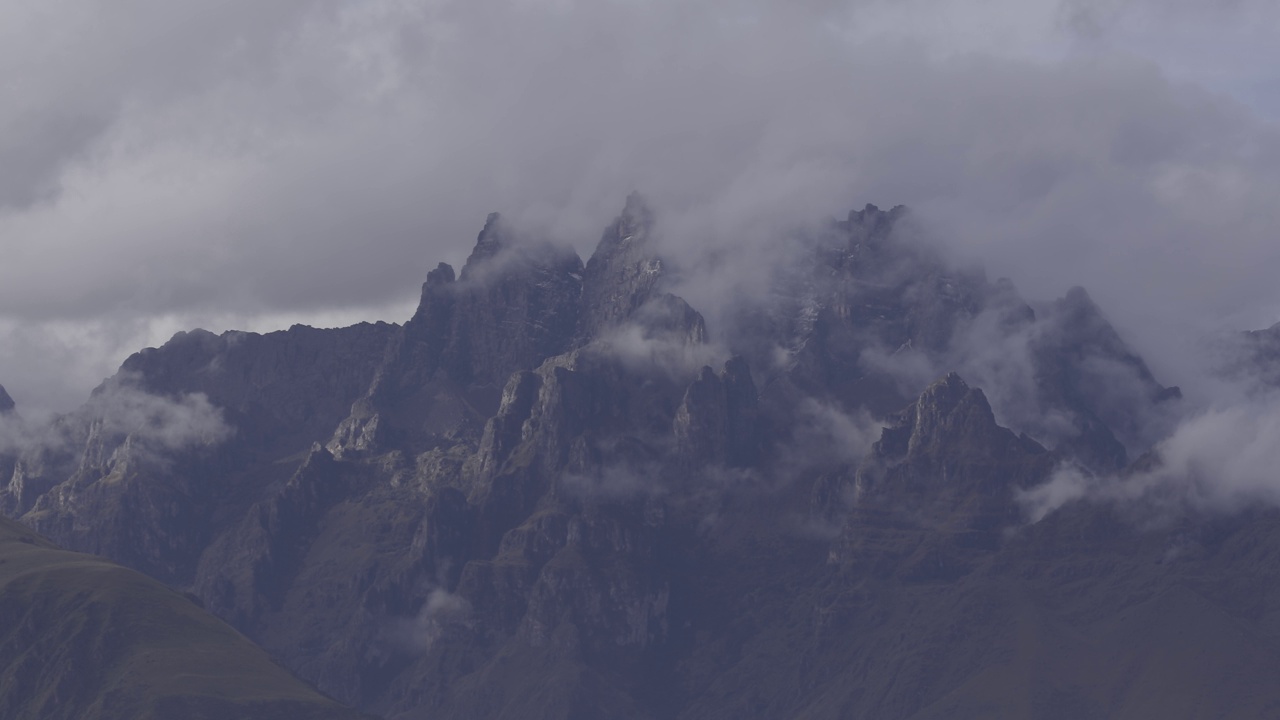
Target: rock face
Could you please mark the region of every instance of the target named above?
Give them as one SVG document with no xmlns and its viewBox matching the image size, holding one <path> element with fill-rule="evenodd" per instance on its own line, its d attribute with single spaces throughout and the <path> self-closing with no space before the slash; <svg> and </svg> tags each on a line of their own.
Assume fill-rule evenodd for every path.
<svg viewBox="0 0 1280 720">
<path fill-rule="evenodd" d="M 579 324 L 578 337 L 583 340 L 590 339 L 630 318 L 648 303 L 657 297 L 664 268 L 662 260 L 654 255 L 647 242 L 654 220 L 652 212 L 641 196 L 632 193 L 618 219 L 605 230 L 595 252 L 586 265 L 583 280 L 583 308 Z"/>
<path fill-rule="evenodd" d="M 1110 471 L 1118 470 L 1127 464 L 1130 451 L 1142 452 L 1170 430 L 1167 413 L 1181 396 L 1179 388 L 1165 388 L 1156 381 L 1144 361 L 1129 349 L 1083 288 L 1075 287 L 1045 312 L 1047 329 L 1032 342 L 1032 352 L 1036 362 L 1038 395 L 1042 406 L 1069 408 L 1074 420 L 1074 434 L 1064 443 L 1089 466 Z"/>
<path fill-rule="evenodd" d="M 301 326 L 266 335 L 232 332 L 218 336 L 202 331 L 180 333 L 161 348 L 145 350 L 128 358 L 119 373 L 99 387 L 84 409 L 58 420 L 29 451 L 22 455 L 6 487 L 0 489 L 0 504 L 42 533 L 80 551 L 102 554 L 180 587 L 191 582 L 204 547 L 276 484 L 288 478 L 315 439 L 331 431 L 367 384 L 395 326 L 364 324 L 328 332 Z"/>
<path fill-rule="evenodd" d="M 513 244 L 499 216 L 491 214 L 458 280 L 450 266 L 442 264 L 427 277 L 418 311 L 393 338 L 370 388 L 355 404 L 329 445 L 336 451 L 370 451 L 411 445 L 420 450 L 445 444 L 480 427 L 494 410 L 499 390 L 513 371 L 535 367 L 546 358 L 568 351 L 578 323 L 583 265 L 574 252 L 548 245 Z"/>
<path fill-rule="evenodd" d="M 191 332 L 133 356 L 81 411 L 63 418 L 15 461 L 0 485 L 0 508 L 74 548 L 104 554 L 191 593 L 292 670 L 338 700 L 388 718 L 817 718 L 1266 716 L 1280 701 L 1272 680 L 1280 658 L 1274 627 L 1280 521 L 1270 514 L 1141 530 L 1104 508 L 1077 503 L 1028 527 L 1019 498 L 1065 466 L 1112 471 L 1152 443 L 1178 392 L 1161 386 L 1083 291 L 1034 309 L 1007 282 L 956 269 L 899 230 L 908 213 L 867 206 L 799 241 L 793 262 L 777 268 L 772 291 L 746 301 L 710 344 L 702 314 L 674 294 L 670 267 L 653 248 L 655 213 L 633 194 L 585 264 L 569 250 L 523 237 L 491 215 L 460 274 L 443 263 L 430 273 L 409 322 L 267 334 Z M 1143 650 L 1179 644 L 1177 661 L 1157 662 Z"/>
<path fill-rule="evenodd" d="M 913 404 L 893 418 L 870 454 L 843 487 L 821 493 L 845 503 L 843 528 L 830 553 L 831 561 L 846 567 L 872 562 L 872 572 L 916 578 L 955 575 L 968 571 L 974 558 L 1001 546 L 1001 535 L 1023 521 L 1014 493 L 1042 482 L 1060 460 L 1034 441 L 998 426 L 985 396 L 952 372 L 929 387 Z"/>
<path fill-rule="evenodd" d="M 727 362 L 719 375 L 705 365 L 688 387 L 673 422 L 677 453 L 691 463 L 716 464 L 732 467 L 752 467 L 759 461 L 761 443 L 758 416 L 758 393 L 745 360 L 735 356 Z"/>
</svg>

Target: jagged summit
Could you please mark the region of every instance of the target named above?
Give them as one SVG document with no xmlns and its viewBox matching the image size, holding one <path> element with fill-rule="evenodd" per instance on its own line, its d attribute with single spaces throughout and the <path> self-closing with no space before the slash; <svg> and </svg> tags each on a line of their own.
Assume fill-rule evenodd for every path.
<svg viewBox="0 0 1280 720">
<path fill-rule="evenodd" d="M 950 413 L 963 403 L 968 402 L 990 413 L 990 408 L 981 390 L 972 388 L 955 372 L 950 372 L 931 384 L 924 390 L 917 404 L 922 407 L 927 407 L 937 412 Z"/>
<path fill-rule="evenodd" d="M 629 193 L 625 201 L 624 207 L 618 219 L 620 241 L 625 242 L 635 238 L 645 238 L 653 225 L 654 214 L 646 198 L 640 192 L 634 191 Z"/>
<path fill-rule="evenodd" d="M 1164 387 L 1154 377 L 1144 360 L 1127 345 L 1083 287 L 1074 287 L 1040 313 L 1040 329 L 1030 346 L 1036 370 L 1037 391 L 1042 408 L 1061 407 L 1070 412 L 1076 429 L 1073 436 L 1065 440 L 1088 466 L 1100 471 L 1112 472 L 1126 465 L 1132 455 L 1141 453 L 1166 434 L 1181 391 L 1176 387 Z"/>
<path fill-rule="evenodd" d="M 15 403 L 2 385 L 0 385 L 0 414 L 12 412 L 15 407 Z"/>
<path fill-rule="evenodd" d="M 910 212 L 905 205 L 899 205 L 892 207 L 889 211 L 882 210 L 874 204 L 869 203 L 861 210 L 855 210 L 850 212 L 846 220 L 839 225 L 848 230 L 855 231 L 860 238 L 886 238 L 899 220 Z"/>
<path fill-rule="evenodd" d="M 466 277 L 468 273 L 468 268 L 473 268 L 487 260 L 494 258 L 508 246 L 508 242 L 504 236 L 505 232 L 500 214 L 494 211 L 488 215 L 483 228 L 478 236 L 477 241 L 463 268 L 462 276 Z"/>
<path fill-rule="evenodd" d="M 1236 342 L 1227 342 L 1225 364 L 1221 371 L 1230 376 L 1247 379 L 1271 387 L 1280 387 L 1280 321 L 1266 328 L 1244 332 L 1234 338 Z"/>
<path fill-rule="evenodd" d="M 578 337 L 582 340 L 592 338 L 632 317 L 647 303 L 655 299 L 661 292 L 665 266 L 648 242 L 653 224 L 653 213 L 642 196 L 633 192 L 628 198 L 622 213 L 604 232 L 595 251 L 585 266 L 582 289 L 583 306 L 579 324 Z"/>
<path fill-rule="evenodd" d="M 1014 433 L 998 425 L 991 407 L 983 391 L 969 386 L 957 373 L 952 372 L 927 387 L 916 402 L 900 415 L 901 422 L 894 430 L 886 429 L 886 437 L 892 437 L 895 430 L 899 433 L 906 428 L 911 428 L 905 447 L 894 447 L 892 442 L 884 444 L 877 450 L 887 458 L 897 451 L 907 458 L 936 459 L 959 453 L 969 456 L 984 454 L 994 457 L 1005 455 L 1013 448 L 1039 453 L 1045 450 L 1032 440 L 1017 438 Z"/>
</svg>

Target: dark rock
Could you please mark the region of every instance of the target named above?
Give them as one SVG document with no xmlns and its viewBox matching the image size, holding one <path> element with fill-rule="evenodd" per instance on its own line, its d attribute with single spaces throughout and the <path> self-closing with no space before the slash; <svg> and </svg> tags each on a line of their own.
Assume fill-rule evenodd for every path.
<svg viewBox="0 0 1280 720">
<path fill-rule="evenodd" d="M 622 213 L 605 231 L 595 251 L 585 266 L 582 289 L 582 312 L 578 325 L 579 344 L 589 340 L 633 317 L 642 308 L 659 296 L 665 270 L 664 263 L 649 245 L 654 220 L 652 212 L 643 197 L 635 192 L 628 196 Z"/>
<path fill-rule="evenodd" d="M 407 446 L 417 453 L 464 437 L 476 441 L 486 419 L 496 410 L 500 389 L 512 372 L 537 366 L 546 358 L 568 351 L 577 323 L 582 272 L 581 260 L 571 251 L 544 244 L 515 242 L 499 217 L 491 214 L 459 279 L 455 280 L 452 269 L 443 264 L 428 277 L 417 312 L 392 341 L 369 389 L 353 406 L 329 445 L 336 452 L 371 452 Z"/>
<path fill-rule="evenodd" d="M 688 388 L 673 421 L 677 452 L 692 465 L 721 464 L 731 467 L 750 467 L 758 460 L 760 448 L 757 413 L 758 395 L 745 360 L 737 356 L 728 362 L 719 376 L 709 367 L 704 367 Z"/>
</svg>

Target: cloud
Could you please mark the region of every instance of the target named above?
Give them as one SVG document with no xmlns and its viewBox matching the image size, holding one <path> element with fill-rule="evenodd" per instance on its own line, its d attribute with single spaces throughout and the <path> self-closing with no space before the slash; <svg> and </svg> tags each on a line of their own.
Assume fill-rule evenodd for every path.
<svg viewBox="0 0 1280 720">
<path fill-rule="evenodd" d="M 128 438 L 158 452 L 171 453 L 202 445 L 216 445 L 231 436 L 233 429 L 225 422 L 221 410 L 212 404 L 204 393 L 183 393 L 171 398 L 144 392 L 132 383 L 130 378 L 118 376 L 99 388 L 80 411 L 100 425 L 102 432 Z"/>
<path fill-rule="evenodd" d="M 169 397 L 148 393 L 138 388 L 133 378 L 121 375 L 113 378 L 99 387 L 82 407 L 72 414 L 32 421 L 17 414 L 0 415 L 0 454 L 36 456 L 43 453 L 76 454 L 85 452 L 85 433 L 97 434 L 104 450 L 112 451 L 120 444 L 127 444 L 132 458 L 155 462 L 164 462 L 176 454 L 196 447 L 217 445 L 233 435 L 234 429 L 226 421 L 221 410 L 212 404 L 203 393 L 181 394 Z"/>
<path fill-rule="evenodd" d="M 1208 410 L 1185 419 L 1170 436 L 1156 446 L 1151 460 L 1120 476 L 1094 476 L 1069 465 L 1059 468 L 1047 483 L 1021 493 L 1019 498 L 1032 523 L 1070 502 L 1083 501 L 1116 504 L 1153 522 L 1175 518 L 1190 512 L 1231 513 L 1256 504 L 1280 506 L 1280 481 L 1275 472 L 1280 463 L 1280 397 L 1274 393 L 1251 401 Z"/>
<path fill-rule="evenodd" d="M 663 218 L 662 246 L 686 268 L 711 267 L 703 259 L 718 252 L 714 282 L 690 281 L 690 300 L 713 321 L 728 289 L 762 275 L 786 229 L 869 202 L 911 205 L 936 237 L 1048 297 L 1083 283 L 1145 349 L 1173 350 L 1186 324 L 1249 323 L 1280 309 L 1271 281 L 1280 259 L 1272 236 L 1280 178 L 1280 141 L 1248 93 L 1220 79 L 1245 76 L 1234 65 L 1209 78 L 1171 72 L 1195 59 L 1157 41 L 1199 14 L 1191 9 L 1160 13 L 1147 50 L 1136 18 L 1158 4 L 1071 4 L 1105 30 L 1109 42 L 1082 51 L 1061 2 L 801 2 L 510 0 L 231 1 L 200 8 L 149 0 L 108 8 L 76 0 L 10 4 L 0 11 L 0 63 L 6 102 L 0 105 L 0 326 L 0 379 L 25 405 L 66 392 L 52 377 L 63 372 L 83 392 L 155 325 L 191 327 L 210 317 L 252 324 L 344 310 L 397 321 L 436 261 L 461 261 L 489 210 L 501 210 L 515 225 L 588 251 L 629 190 L 646 191 Z M 1219 47 L 1271 19 L 1257 2 L 1225 6 L 1200 39 Z"/>
<path fill-rule="evenodd" d="M 873 420 L 866 411 L 851 414 L 843 412 L 832 405 L 810 398 L 804 400 L 800 405 L 794 439 L 790 448 L 795 456 L 786 458 L 782 464 L 785 468 L 802 469 L 823 466 L 831 463 L 844 464 L 855 464 L 862 460 L 879 438 L 884 425 Z"/>
<path fill-rule="evenodd" d="M 691 340 L 681 328 L 668 332 L 660 328 L 656 331 L 637 323 L 625 323 L 607 332 L 593 344 L 593 350 L 615 358 L 631 371 L 640 373 L 657 372 L 674 379 L 686 379 L 703 366 L 719 366 L 727 359 L 727 352 L 718 345 Z"/>
<path fill-rule="evenodd" d="M 432 646 L 449 628 L 467 625 L 472 608 L 465 598 L 438 587 L 431 590 L 417 615 L 410 619 L 402 618 L 391 623 L 389 637 L 393 645 L 404 651 L 417 654 L 427 652 Z"/>
<path fill-rule="evenodd" d="M 615 462 L 586 473 L 569 473 L 564 475 L 561 480 L 565 489 L 571 494 L 585 498 L 609 500 L 621 500 L 664 494 L 668 489 L 662 482 L 663 475 L 658 470 L 656 464 L 640 467 L 624 462 Z"/>
</svg>

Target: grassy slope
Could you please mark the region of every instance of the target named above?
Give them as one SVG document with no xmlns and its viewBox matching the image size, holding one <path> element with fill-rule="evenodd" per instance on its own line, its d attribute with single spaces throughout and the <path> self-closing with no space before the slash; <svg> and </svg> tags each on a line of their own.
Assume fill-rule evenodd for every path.
<svg viewBox="0 0 1280 720">
<path fill-rule="evenodd" d="M 274 664 L 262 650 L 181 595 L 140 574 L 95 557 L 62 550 L 17 523 L 0 518 L 0 716 L 10 720 L 166 719 L 179 717 L 191 720 L 246 720 L 286 718 L 301 720 L 353 720 L 359 715 L 328 700 Z"/>
</svg>

